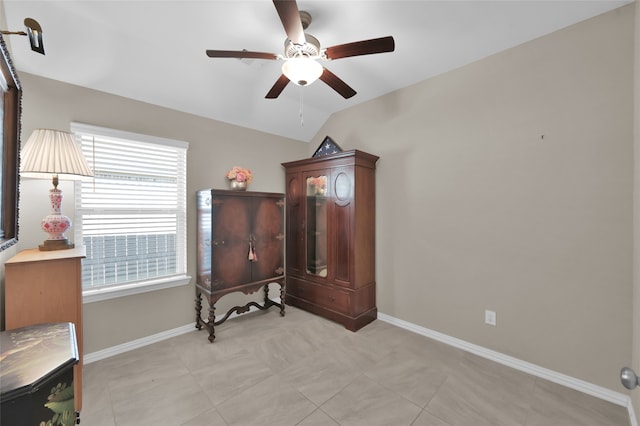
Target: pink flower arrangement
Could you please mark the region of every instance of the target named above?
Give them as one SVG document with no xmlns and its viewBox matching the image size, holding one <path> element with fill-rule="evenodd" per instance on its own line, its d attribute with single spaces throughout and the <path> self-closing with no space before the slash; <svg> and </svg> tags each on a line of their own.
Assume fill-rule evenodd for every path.
<svg viewBox="0 0 640 426">
<path fill-rule="evenodd" d="M 310 178 L 309 177 L 308 182 L 310 185 L 323 190 L 326 189 L 327 183 L 327 177 L 325 176 L 320 176 L 318 177 Z"/>
<path fill-rule="evenodd" d="M 226 174 L 227 179 L 231 180 L 235 180 L 239 182 L 244 182 L 251 183 L 252 179 L 253 179 L 252 172 L 248 169 L 237 166 L 233 166 Z"/>
</svg>

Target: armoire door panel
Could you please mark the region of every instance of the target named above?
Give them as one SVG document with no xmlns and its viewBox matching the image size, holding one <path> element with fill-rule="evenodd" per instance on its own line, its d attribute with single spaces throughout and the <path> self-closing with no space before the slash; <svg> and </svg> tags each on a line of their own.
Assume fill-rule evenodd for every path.
<svg viewBox="0 0 640 426">
<path fill-rule="evenodd" d="M 333 213 L 334 237 L 335 279 L 337 284 L 350 283 L 352 256 L 357 254 L 353 252 L 352 231 L 351 226 L 352 214 L 350 205 L 342 206 L 335 204 Z"/>
<path fill-rule="evenodd" d="M 320 277 L 327 277 L 328 273 L 328 241 L 327 222 L 326 218 L 327 214 L 327 201 L 326 197 L 314 196 L 307 196 L 306 211 L 306 245 L 305 249 L 306 257 L 306 273 Z"/>
<path fill-rule="evenodd" d="M 286 260 L 288 273 L 299 276 L 303 275 L 304 269 L 304 261 L 305 255 L 303 247 L 304 241 L 304 214 L 301 175 L 300 173 L 287 175 L 286 214 L 287 218 L 286 235 L 287 240 L 286 249 Z"/>
<path fill-rule="evenodd" d="M 249 238 L 251 227 L 249 215 L 251 199 L 246 199 L 222 196 L 213 200 L 212 211 L 212 227 L 214 238 L 212 242 L 212 290 L 234 287 L 239 284 L 252 281 L 251 276 L 251 263 L 247 261 L 249 249 Z"/>
<path fill-rule="evenodd" d="M 255 209 L 255 217 L 250 238 L 253 245 L 255 258 L 251 265 L 253 269 L 252 276 L 252 281 L 261 281 L 278 275 L 282 275 L 284 268 L 283 250 L 284 244 L 284 233 L 283 212 L 284 204 L 281 200 L 267 199 L 257 199 Z"/>
<path fill-rule="evenodd" d="M 334 176 L 333 181 L 333 189 L 334 201 L 337 205 L 344 206 L 350 204 L 353 198 L 353 173 L 351 170 L 337 169 L 333 173 Z"/>
<path fill-rule="evenodd" d="M 332 171 L 333 193 L 333 218 L 332 222 L 334 229 L 332 233 L 334 236 L 333 249 L 335 270 L 334 277 L 337 285 L 350 285 L 352 272 L 353 240 L 353 233 L 352 224 L 354 212 L 352 210 L 354 191 L 354 173 L 352 167 L 337 167 Z"/>
<path fill-rule="evenodd" d="M 212 245 L 211 222 L 211 194 L 202 191 L 197 193 L 197 221 L 198 225 L 197 240 L 197 281 L 210 288 L 211 280 L 211 255 Z"/>
<path fill-rule="evenodd" d="M 304 248 L 306 256 L 305 263 L 305 274 L 321 279 L 330 278 L 332 273 L 329 262 L 331 233 L 328 224 L 329 206 L 330 182 L 330 170 L 313 170 L 303 174 L 304 194 L 306 194 L 305 213 L 305 234 L 306 244 Z"/>
</svg>

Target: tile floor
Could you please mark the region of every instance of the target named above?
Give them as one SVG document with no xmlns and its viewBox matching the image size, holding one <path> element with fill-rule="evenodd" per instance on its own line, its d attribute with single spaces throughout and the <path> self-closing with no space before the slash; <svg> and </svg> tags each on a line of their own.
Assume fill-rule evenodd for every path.
<svg viewBox="0 0 640 426">
<path fill-rule="evenodd" d="M 206 331 L 195 331 L 116 356 L 86 365 L 84 371 L 82 426 L 155 426 L 298 425 L 303 426 L 348 425 L 476 426 L 493 425 L 516 426 L 629 426 L 627 409 L 503 366 L 380 321 L 375 321 L 354 334 L 339 325 L 288 305 L 286 317 L 281 318 L 276 309 L 249 314 L 229 320 L 217 328 L 215 343 L 209 344 Z"/>
</svg>

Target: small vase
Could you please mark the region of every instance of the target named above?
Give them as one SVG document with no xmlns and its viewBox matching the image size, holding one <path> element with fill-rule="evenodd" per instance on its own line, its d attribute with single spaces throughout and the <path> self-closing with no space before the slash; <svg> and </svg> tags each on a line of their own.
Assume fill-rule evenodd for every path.
<svg viewBox="0 0 640 426">
<path fill-rule="evenodd" d="M 232 190 L 239 191 L 245 191 L 247 188 L 247 183 L 246 181 L 240 182 L 236 180 L 229 180 L 230 189 Z"/>
</svg>

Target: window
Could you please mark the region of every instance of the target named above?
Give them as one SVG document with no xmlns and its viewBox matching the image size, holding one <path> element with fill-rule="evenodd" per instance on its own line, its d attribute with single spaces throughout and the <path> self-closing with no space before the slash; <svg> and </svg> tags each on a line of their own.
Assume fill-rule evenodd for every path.
<svg viewBox="0 0 640 426">
<path fill-rule="evenodd" d="M 88 163 L 94 172 L 93 180 L 76 182 L 75 242 L 81 241 L 86 248 L 87 257 L 82 264 L 83 293 L 85 302 L 100 300 L 188 283 L 190 279 L 186 274 L 186 152 L 189 144 L 184 142 L 119 131 L 72 122 L 71 130 L 79 140 Z"/>
</svg>

